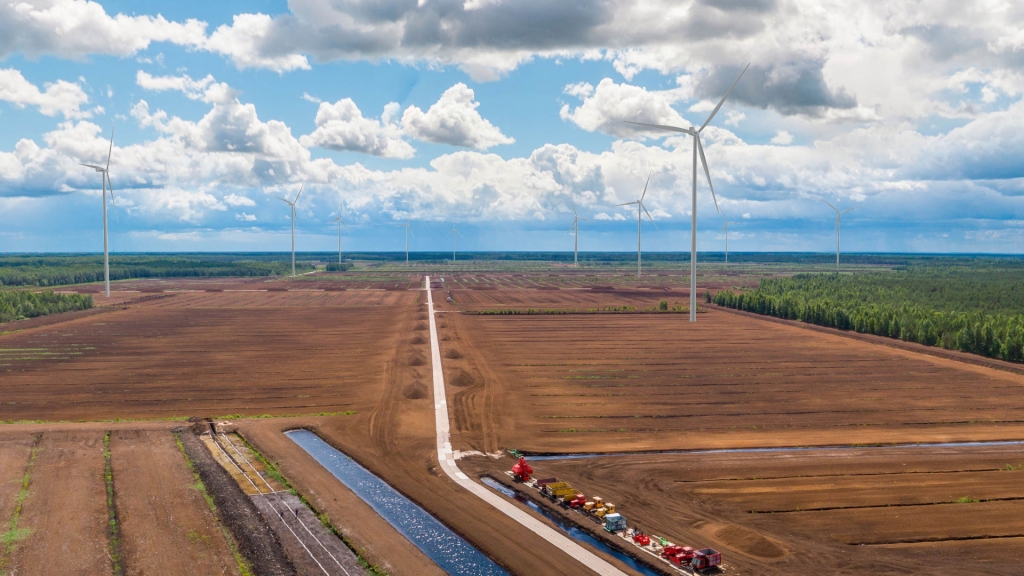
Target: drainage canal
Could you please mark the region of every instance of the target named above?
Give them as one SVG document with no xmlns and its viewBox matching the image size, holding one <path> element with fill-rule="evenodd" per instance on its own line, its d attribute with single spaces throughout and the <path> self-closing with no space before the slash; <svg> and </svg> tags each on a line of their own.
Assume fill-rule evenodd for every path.
<svg viewBox="0 0 1024 576">
<path fill-rule="evenodd" d="M 608 457 L 645 456 L 746 453 L 798 452 L 805 451 L 869 450 L 878 449 L 921 448 L 925 449 L 942 448 L 1020 446 L 1024 445 L 1024 441 L 968 441 L 964 442 L 879 444 L 803 446 L 750 448 L 718 449 L 700 449 L 669 451 L 658 451 L 591 453 L 541 454 L 527 454 L 530 461 L 603 458 Z"/>
<path fill-rule="evenodd" d="M 488 477 L 484 477 L 480 479 L 484 484 L 513 499 L 528 506 L 532 510 L 543 515 L 554 523 L 571 537 L 616 558 L 634 570 L 646 576 L 661 576 L 661 572 L 654 570 L 601 540 L 593 536 L 570 521 L 549 511 L 536 503 L 526 496 Z"/>
<path fill-rule="evenodd" d="M 463 576 L 508 576 L 504 570 L 458 535 L 453 532 L 428 513 L 373 474 L 308 430 L 292 430 L 284 433 L 370 506 L 448 574 Z"/>
</svg>

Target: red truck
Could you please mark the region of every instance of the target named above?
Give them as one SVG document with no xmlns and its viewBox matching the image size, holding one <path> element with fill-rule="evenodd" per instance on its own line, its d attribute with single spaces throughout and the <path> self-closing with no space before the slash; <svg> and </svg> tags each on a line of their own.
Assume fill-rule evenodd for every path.
<svg viewBox="0 0 1024 576">
<path fill-rule="evenodd" d="M 690 562 L 692 568 L 698 571 L 720 566 L 722 562 L 721 553 L 711 548 L 705 548 L 695 552 Z"/>
</svg>

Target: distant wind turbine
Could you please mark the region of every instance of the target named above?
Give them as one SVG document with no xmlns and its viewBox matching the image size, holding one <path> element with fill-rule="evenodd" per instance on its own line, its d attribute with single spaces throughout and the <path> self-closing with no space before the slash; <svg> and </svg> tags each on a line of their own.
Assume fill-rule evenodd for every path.
<svg viewBox="0 0 1024 576">
<path fill-rule="evenodd" d="M 821 197 L 822 201 L 835 211 L 837 215 L 835 223 L 835 230 L 837 238 L 836 261 L 836 273 L 839 274 L 840 257 L 841 217 L 842 214 L 852 211 L 861 207 L 862 206 L 857 206 L 841 211 L 836 208 Z"/>
<path fill-rule="evenodd" d="M 116 208 L 112 187 L 110 183 L 109 172 L 110 163 L 112 152 L 112 146 L 114 130 L 112 126 L 110 142 L 108 150 L 108 157 L 105 167 L 89 164 L 80 163 L 83 166 L 92 168 L 97 172 L 101 173 L 102 177 L 103 227 L 104 269 L 104 281 L 105 297 L 110 298 L 109 258 L 108 243 L 108 230 L 106 196 L 109 189 L 111 204 Z"/>
<path fill-rule="evenodd" d="M 697 175 L 697 160 L 698 152 L 716 207 L 716 211 L 720 212 L 711 182 L 710 175 L 700 138 L 700 134 L 708 125 L 720 109 L 733 89 L 750 65 L 748 64 L 700 128 L 689 127 L 689 128 L 633 122 L 626 122 L 630 124 L 691 135 L 694 141 L 693 154 L 692 197 L 691 220 L 691 266 L 690 289 L 690 322 L 696 322 L 696 253 L 697 231 L 697 195 L 696 191 Z"/>
<path fill-rule="evenodd" d="M 457 236 L 462 235 L 456 228 L 455 224 L 453 224 L 453 228 L 447 235 L 453 235 L 453 260 L 452 258 L 453 264 L 456 260 L 456 242 Z"/>
<path fill-rule="evenodd" d="M 278 197 L 281 200 L 290 206 L 291 212 L 291 230 L 292 266 L 292 276 L 296 277 L 295 264 L 295 234 L 296 204 L 301 194 L 304 184 L 300 185 L 300 189 L 296 196 L 295 200 L 291 201 L 284 198 Z"/>
<path fill-rule="evenodd" d="M 642 202 L 645 197 L 650 178 L 650 173 L 645 186 L 641 198 L 633 202 L 629 202 L 617 205 L 618 206 L 624 206 L 636 204 L 638 213 L 638 260 L 637 277 L 641 277 L 641 217 L 642 215 L 641 210 L 646 213 L 649 219 L 657 230 L 657 226 L 654 223 L 653 219 Z"/>
<path fill-rule="evenodd" d="M 397 225 L 400 227 L 404 227 L 406 230 L 405 240 L 406 250 L 406 264 L 409 265 L 409 240 L 411 220 L 406 223 Z"/>
<path fill-rule="evenodd" d="M 729 232 L 729 224 L 734 224 L 737 222 L 730 222 L 727 218 L 723 212 L 722 214 L 725 222 L 723 227 L 725 231 L 725 264 L 728 264 L 728 256 L 729 248 L 728 250 Z"/>
<path fill-rule="evenodd" d="M 581 221 L 588 221 L 587 219 L 579 217 L 574 204 L 570 198 L 570 202 L 574 213 L 574 219 L 569 229 L 570 232 L 574 233 L 574 266 L 578 269 L 578 244 L 579 228 L 578 223 Z"/>
<path fill-rule="evenodd" d="M 338 222 L 338 259 L 339 265 L 342 264 L 342 227 L 344 227 L 347 232 L 347 226 L 343 219 L 343 202 L 339 202 L 339 216 L 329 222 Z"/>
</svg>

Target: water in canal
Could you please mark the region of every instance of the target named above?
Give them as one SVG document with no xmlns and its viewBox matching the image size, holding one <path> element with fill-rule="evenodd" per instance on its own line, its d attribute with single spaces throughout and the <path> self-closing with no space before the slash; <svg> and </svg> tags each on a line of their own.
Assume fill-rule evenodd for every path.
<svg viewBox="0 0 1024 576">
<path fill-rule="evenodd" d="M 508 576 L 507 572 L 424 510 L 376 476 L 308 430 L 295 430 L 284 433 L 295 442 L 370 506 L 448 574 L 462 576 Z"/>
</svg>

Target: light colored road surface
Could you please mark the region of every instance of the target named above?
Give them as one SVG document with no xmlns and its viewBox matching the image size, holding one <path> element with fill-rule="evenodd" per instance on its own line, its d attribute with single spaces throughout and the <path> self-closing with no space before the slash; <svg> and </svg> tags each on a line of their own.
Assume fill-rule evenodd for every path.
<svg viewBox="0 0 1024 576">
<path fill-rule="evenodd" d="M 438 457 L 442 470 L 456 483 L 580 562 L 594 572 L 603 576 L 626 576 L 625 573 L 555 529 L 552 528 L 471 479 L 459 469 L 455 461 L 450 441 L 449 420 L 433 302 L 429 276 L 426 276 L 426 287 L 428 298 L 431 357 L 435 410 Z"/>
</svg>

